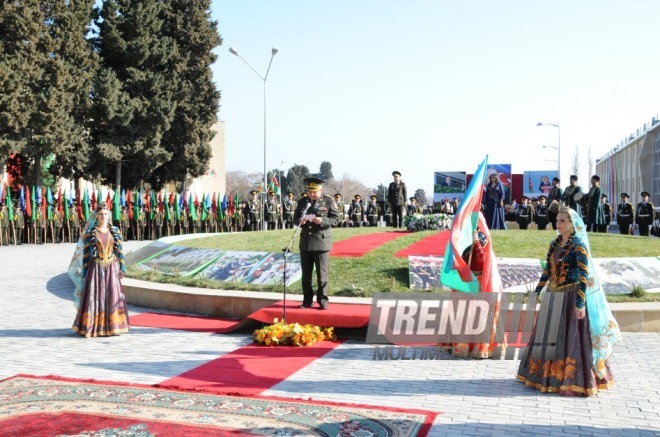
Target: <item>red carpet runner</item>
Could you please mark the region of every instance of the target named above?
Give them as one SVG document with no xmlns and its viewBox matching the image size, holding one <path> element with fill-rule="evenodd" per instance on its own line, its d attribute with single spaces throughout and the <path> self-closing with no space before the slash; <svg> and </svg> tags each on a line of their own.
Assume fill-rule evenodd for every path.
<svg viewBox="0 0 660 437">
<path fill-rule="evenodd" d="M 155 386 L 190 390 L 201 390 L 220 394 L 257 395 L 279 383 L 309 364 L 337 347 L 341 342 L 324 341 L 307 347 L 288 346 L 276 347 L 262 346 L 253 344 L 243 347 L 173 378 L 165 381 Z"/>
<path fill-rule="evenodd" d="M 446 247 L 450 237 L 450 233 L 447 229 L 438 233 L 438 234 L 429 236 L 399 251 L 395 255 L 395 257 L 422 256 L 429 256 L 433 255 L 440 256 L 444 255 Z"/>
<path fill-rule="evenodd" d="M 150 327 L 197 332 L 222 333 L 229 332 L 239 327 L 240 321 L 233 319 L 217 318 L 193 315 L 154 313 L 144 313 L 129 317 L 131 326 Z"/>
<path fill-rule="evenodd" d="M 408 234 L 408 232 L 378 232 L 371 234 L 356 236 L 334 243 L 330 253 L 331 256 L 336 257 L 360 257 L 386 243 L 400 237 Z"/>
</svg>

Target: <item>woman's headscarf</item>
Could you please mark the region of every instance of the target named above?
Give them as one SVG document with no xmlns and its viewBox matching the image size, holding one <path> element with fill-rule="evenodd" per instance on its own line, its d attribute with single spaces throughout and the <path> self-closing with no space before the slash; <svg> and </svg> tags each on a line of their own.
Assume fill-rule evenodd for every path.
<svg viewBox="0 0 660 437">
<path fill-rule="evenodd" d="M 586 296 L 586 303 L 588 314 L 593 356 L 593 362 L 597 375 L 601 378 L 605 376 L 605 361 L 613 352 L 613 348 L 622 338 L 618 324 L 612 314 L 593 264 L 588 237 L 585 225 L 580 215 L 573 209 L 568 210 L 576 235 L 583 243 L 587 249 L 588 273 Z"/>
</svg>

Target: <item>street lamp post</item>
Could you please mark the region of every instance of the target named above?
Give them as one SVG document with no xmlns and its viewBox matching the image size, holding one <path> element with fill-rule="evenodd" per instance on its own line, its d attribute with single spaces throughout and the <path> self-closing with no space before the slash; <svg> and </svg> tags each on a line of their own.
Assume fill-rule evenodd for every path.
<svg viewBox="0 0 660 437">
<path fill-rule="evenodd" d="M 279 51 L 274 46 L 271 51 L 271 58 L 265 75 L 261 76 L 244 58 L 243 59 L 235 48 L 230 47 L 229 52 L 238 57 L 263 81 L 263 134 L 264 138 L 263 179 L 263 185 L 261 205 L 261 210 L 262 230 L 266 230 L 267 228 L 265 217 L 265 194 L 267 191 L 267 149 L 266 108 L 266 83 L 274 55 Z"/>
<path fill-rule="evenodd" d="M 558 147 L 550 146 L 543 146 L 543 148 L 552 148 L 557 150 L 557 161 L 558 177 L 561 181 L 561 148 L 560 131 L 560 127 L 559 123 L 556 124 L 552 123 L 537 122 L 537 126 L 542 126 L 546 125 L 555 127 L 557 128 L 558 142 Z"/>
</svg>

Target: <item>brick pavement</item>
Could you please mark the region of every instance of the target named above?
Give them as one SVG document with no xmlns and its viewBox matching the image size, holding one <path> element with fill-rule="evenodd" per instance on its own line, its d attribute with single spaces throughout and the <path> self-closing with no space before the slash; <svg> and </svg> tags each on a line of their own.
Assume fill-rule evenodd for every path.
<svg viewBox="0 0 660 437">
<path fill-rule="evenodd" d="M 558 435 L 595 436 L 616 435 L 635 436 L 660 435 L 660 333 L 624 333 L 624 344 L 618 345 L 611 362 L 618 385 L 594 397 L 573 399 L 538 393 L 513 379 L 519 361 L 462 360 L 450 359 L 435 361 L 373 361 L 373 347 L 356 340 L 349 341 L 264 393 L 268 395 L 399 407 L 420 408 L 442 412 L 431 432 L 433 436 L 456 435 Z M 126 336 L 85 340 L 70 329 L 75 315 L 72 299 L 73 286 L 66 273 L 74 246 L 70 244 L 36 246 L 0 247 L 0 262 L 3 278 L 0 297 L 0 379 L 21 373 L 152 384 L 172 377 L 251 342 L 248 334 L 220 335 L 136 327 Z M 146 243 L 127 241 L 126 251 L 134 250 Z M 147 309 L 130 306 L 130 314 L 141 313 Z"/>
</svg>

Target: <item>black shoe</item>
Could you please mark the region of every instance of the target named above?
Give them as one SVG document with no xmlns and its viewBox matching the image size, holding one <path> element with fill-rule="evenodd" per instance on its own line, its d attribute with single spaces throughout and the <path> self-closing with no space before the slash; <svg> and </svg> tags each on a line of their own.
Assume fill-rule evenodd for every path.
<svg viewBox="0 0 660 437">
<path fill-rule="evenodd" d="M 302 309 L 308 309 L 312 307 L 312 305 L 311 304 L 307 304 L 303 303 L 300 307 Z"/>
<path fill-rule="evenodd" d="M 322 302 L 318 305 L 320 305 L 320 310 L 327 310 L 328 306 L 328 303 L 326 302 Z"/>
</svg>

